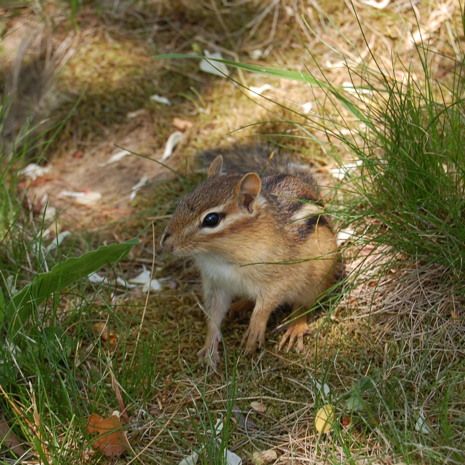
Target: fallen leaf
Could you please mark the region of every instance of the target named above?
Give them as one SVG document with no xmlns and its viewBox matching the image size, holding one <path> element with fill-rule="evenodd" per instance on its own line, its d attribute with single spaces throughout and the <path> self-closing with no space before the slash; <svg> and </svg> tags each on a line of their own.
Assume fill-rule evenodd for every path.
<svg viewBox="0 0 465 465">
<path fill-rule="evenodd" d="M 114 375 L 112 371 L 110 372 L 111 376 L 111 385 L 113 390 L 115 394 L 116 400 L 117 400 L 120 412 L 120 417 L 122 421 L 122 422 L 127 423 L 129 422 L 129 417 L 127 413 L 127 409 L 125 404 L 121 390 L 121 387 L 119 383 Z"/>
<path fill-rule="evenodd" d="M 229 450 L 226 450 L 225 453 L 226 465 L 242 465 L 242 460 L 238 455 L 233 452 Z"/>
<path fill-rule="evenodd" d="M 250 405 L 253 410 L 259 413 L 265 413 L 266 409 L 266 406 L 261 402 L 257 401 L 253 401 Z"/>
<path fill-rule="evenodd" d="M 338 230 L 336 241 L 337 239 L 337 245 L 339 246 L 346 242 L 348 240 L 353 236 L 355 232 L 354 230 L 350 228 L 346 228 L 339 231 Z"/>
<path fill-rule="evenodd" d="M 199 456 L 197 452 L 193 452 L 192 454 L 184 458 L 180 461 L 178 465 L 194 465 L 197 463 Z"/>
<path fill-rule="evenodd" d="M 151 279 L 151 272 L 144 267 L 142 272 L 134 278 L 129 279 L 129 283 L 143 285 L 143 292 L 147 292 L 149 289 L 155 291 L 160 291 L 162 288 L 160 281 L 156 279 Z"/>
<path fill-rule="evenodd" d="M 328 397 L 331 391 L 329 385 L 326 383 L 322 383 L 317 380 L 314 380 L 314 383 L 316 388 L 324 399 Z"/>
<path fill-rule="evenodd" d="M 389 5 L 391 0 L 382 0 L 378 1 L 370 0 L 361 0 L 365 5 L 370 6 L 376 9 L 384 9 Z"/>
<path fill-rule="evenodd" d="M 174 151 L 174 149 L 184 137 L 184 133 L 177 131 L 176 131 L 170 135 L 166 143 L 163 155 L 161 159 L 161 161 L 163 161 L 167 159 L 171 156 Z"/>
<path fill-rule="evenodd" d="M 15 455 L 20 456 L 25 455 L 25 450 L 22 446 L 18 438 L 11 429 L 8 423 L 4 417 L 0 415 L 0 444 L 11 450 Z"/>
<path fill-rule="evenodd" d="M 277 460 L 278 456 L 276 451 L 272 449 L 268 449 L 270 450 L 259 451 L 255 451 L 252 455 L 252 461 L 254 465 L 266 465 L 273 462 Z"/>
<path fill-rule="evenodd" d="M 229 76 L 230 72 L 224 63 L 219 62 L 214 59 L 223 59 L 223 55 L 219 52 L 215 52 L 211 53 L 205 49 L 204 53 L 206 57 L 200 61 L 199 66 L 200 70 L 207 73 L 222 77 L 226 77 Z"/>
<path fill-rule="evenodd" d="M 150 179 L 146 176 L 143 176 L 131 189 L 130 200 L 134 200 L 139 190 L 146 185 L 149 180 Z"/>
<path fill-rule="evenodd" d="M 50 244 L 46 247 L 45 252 L 48 253 L 58 248 L 61 244 L 65 238 L 71 235 L 71 231 L 62 231 L 54 238 Z"/>
<path fill-rule="evenodd" d="M 315 417 L 315 427 L 317 432 L 326 434 L 332 431 L 335 420 L 335 412 L 334 407 L 330 404 L 326 404 L 318 410 Z"/>
<path fill-rule="evenodd" d="M 193 125 L 193 123 L 187 120 L 186 120 L 179 118 L 174 118 L 172 122 L 173 126 L 180 131 L 184 132 L 190 129 Z"/>
<path fill-rule="evenodd" d="M 341 419 L 341 424 L 344 428 L 348 428 L 350 426 L 352 421 L 350 416 L 343 416 Z"/>
<path fill-rule="evenodd" d="M 104 166 L 110 164 L 115 163 L 121 160 L 127 156 L 131 154 L 130 153 L 128 150 L 123 149 L 116 152 L 104 163 L 100 166 Z"/>
<path fill-rule="evenodd" d="M 72 158 L 77 159 L 82 159 L 84 156 L 84 152 L 80 150 L 77 150 L 71 154 Z"/>
<path fill-rule="evenodd" d="M 250 56 L 252 60 L 257 60 L 263 57 L 264 53 L 263 50 L 259 49 L 256 49 L 249 52 L 249 56 Z"/>
<path fill-rule="evenodd" d="M 98 434 L 97 438 L 93 441 L 93 447 L 101 452 L 105 457 L 118 457 L 124 454 L 128 448 L 128 442 L 125 433 L 122 428 L 122 424 L 118 414 L 115 411 L 111 416 L 105 418 L 97 414 L 90 415 L 87 426 L 87 431 L 92 434 Z"/>
<path fill-rule="evenodd" d="M 313 107 L 313 103 L 311 102 L 307 102 L 303 104 L 302 105 L 302 110 L 304 114 L 308 114 L 312 111 Z"/>
<path fill-rule="evenodd" d="M 35 163 L 30 163 L 30 164 L 26 166 L 26 167 L 19 171 L 20 174 L 33 180 L 44 175 L 50 171 L 51 167 L 49 166 L 42 166 L 38 165 Z"/>
<path fill-rule="evenodd" d="M 107 343 L 111 346 L 115 346 L 118 338 L 116 333 L 108 328 L 108 326 L 106 322 L 98 322 L 93 325 L 93 329 L 96 334 L 100 337 L 102 341 Z"/>
<path fill-rule="evenodd" d="M 261 95 L 267 91 L 268 91 L 274 88 L 269 84 L 262 84 L 264 85 L 253 87 L 255 86 L 250 87 L 249 90 L 252 95 Z"/>
<path fill-rule="evenodd" d="M 363 164 L 363 160 L 356 160 L 356 161 L 352 163 L 348 163 L 337 168 L 330 169 L 330 173 L 334 176 L 333 177 L 339 180 L 343 180 L 346 176 L 352 173 L 359 167 Z M 341 130 L 341 134 L 343 134 L 344 130 Z M 350 134 L 350 130 L 348 130 L 349 132 Z"/>
<path fill-rule="evenodd" d="M 154 102 L 169 106 L 171 105 L 171 101 L 166 97 L 155 94 L 150 97 L 150 100 L 154 101 Z"/>
<path fill-rule="evenodd" d="M 423 408 L 421 408 L 419 412 L 418 418 L 415 424 L 415 431 L 416 431 L 423 434 L 430 434 L 431 430 L 426 422 L 426 417 Z"/>
<path fill-rule="evenodd" d="M 61 191 L 57 197 L 65 197 L 72 198 L 78 203 L 84 205 L 90 205 L 98 203 L 102 199 L 102 194 L 99 192 L 90 191 L 82 192 L 65 191 Z"/>
</svg>

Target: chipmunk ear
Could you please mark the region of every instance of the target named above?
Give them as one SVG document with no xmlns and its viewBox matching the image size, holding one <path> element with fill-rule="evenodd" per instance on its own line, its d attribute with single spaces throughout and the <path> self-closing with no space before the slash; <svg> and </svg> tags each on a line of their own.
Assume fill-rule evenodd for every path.
<svg viewBox="0 0 465 465">
<path fill-rule="evenodd" d="M 214 177 L 220 175 L 222 170 L 223 164 L 223 159 L 222 155 L 218 155 L 211 163 L 208 168 L 207 174 L 209 178 Z"/>
<path fill-rule="evenodd" d="M 251 213 L 253 212 L 253 208 L 255 201 L 259 195 L 261 190 L 261 180 L 258 174 L 254 172 L 251 172 L 244 175 L 238 184 L 236 190 L 238 194 L 240 206 L 245 208 Z"/>
</svg>

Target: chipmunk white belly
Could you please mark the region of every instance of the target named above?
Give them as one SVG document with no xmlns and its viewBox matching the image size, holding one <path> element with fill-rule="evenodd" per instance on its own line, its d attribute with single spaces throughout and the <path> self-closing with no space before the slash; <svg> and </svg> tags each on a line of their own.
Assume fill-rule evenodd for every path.
<svg viewBox="0 0 465 465">
<path fill-rule="evenodd" d="M 248 297 L 255 300 L 257 296 L 257 290 L 255 286 L 251 286 L 251 282 L 247 272 L 247 267 L 241 267 L 236 264 L 228 262 L 219 256 L 211 254 L 196 256 L 195 260 L 197 265 L 201 270 L 203 276 L 214 282 L 217 286 L 227 290 L 234 296 Z"/>
</svg>

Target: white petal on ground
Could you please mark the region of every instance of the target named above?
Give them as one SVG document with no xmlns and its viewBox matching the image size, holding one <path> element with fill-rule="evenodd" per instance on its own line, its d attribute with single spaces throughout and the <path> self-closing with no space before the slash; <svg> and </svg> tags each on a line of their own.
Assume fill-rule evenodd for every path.
<svg viewBox="0 0 465 465">
<path fill-rule="evenodd" d="M 193 452 L 192 454 L 184 458 L 180 461 L 178 465 L 195 465 L 198 461 L 199 456 L 197 452 Z"/>
<path fill-rule="evenodd" d="M 170 100 L 166 97 L 155 94 L 150 97 L 150 101 L 151 100 L 158 103 L 169 106 L 172 104 Z"/>
<path fill-rule="evenodd" d="M 123 149 L 116 152 L 109 158 L 107 162 L 104 163 L 104 165 L 115 163 L 121 160 L 131 153 L 127 150 Z"/>
<path fill-rule="evenodd" d="M 344 243 L 348 240 L 353 237 L 354 233 L 354 230 L 350 228 L 348 228 L 338 231 L 336 239 L 338 247 Z"/>
<path fill-rule="evenodd" d="M 48 166 L 41 166 L 34 163 L 31 163 L 21 170 L 19 172 L 20 174 L 33 180 L 44 175 L 50 171 L 52 167 Z"/>
<path fill-rule="evenodd" d="M 384 9 L 390 4 L 391 0 L 382 0 L 378 1 L 372 0 L 361 0 L 362 3 L 368 6 L 370 6 L 376 9 L 380 9 L 380 10 Z"/>
<path fill-rule="evenodd" d="M 151 276 L 151 275 L 150 271 L 143 267 L 143 271 L 133 278 L 129 278 L 129 282 L 133 284 L 141 284 L 141 285 L 145 284 L 150 280 Z"/>
<path fill-rule="evenodd" d="M 55 207 L 51 206 L 48 204 L 46 204 L 46 205 L 42 211 L 42 214 L 45 221 L 55 220 L 53 219 L 55 219 L 57 215 L 57 211 Z"/>
<path fill-rule="evenodd" d="M 61 197 L 67 197 L 72 198 L 78 203 L 84 205 L 91 205 L 99 202 L 102 197 L 102 193 L 93 191 L 83 192 L 61 191 L 58 196 Z"/>
<path fill-rule="evenodd" d="M 130 200 L 134 200 L 139 190 L 146 185 L 149 179 L 147 176 L 144 176 L 132 187 L 130 196 Z"/>
<path fill-rule="evenodd" d="M 229 450 L 226 450 L 225 453 L 226 464 L 229 465 L 242 465 L 242 460 L 238 455 L 233 452 Z"/>
<path fill-rule="evenodd" d="M 137 286 L 130 284 L 124 279 L 120 277 L 117 277 L 116 280 L 116 284 L 122 287 L 126 288 L 131 289 Z"/>
<path fill-rule="evenodd" d="M 89 282 L 96 284 L 109 284 L 113 283 L 108 278 L 103 276 L 96 272 L 89 274 L 88 277 Z M 137 286 L 130 284 L 124 279 L 120 277 L 116 277 L 116 283 L 118 286 L 130 289 L 131 289 Z"/>
<path fill-rule="evenodd" d="M 421 408 L 419 412 L 418 418 L 415 425 L 415 430 L 418 432 L 425 434 L 429 434 L 432 432 L 431 431 L 427 423 L 426 424 L 426 419 L 425 414 L 423 408 Z"/>
<path fill-rule="evenodd" d="M 90 274 L 89 273 L 88 278 L 89 282 L 96 284 L 104 283 L 107 282 L 107 278 L 104 277 L 99 274 L 100 273 L 95 272 Z"/>
<path fill-rule="evenodd" d="M 355 87 L 352 82 L 347 81 L 342 84 L 343 89 L 350 93 L 358 95 L 364 94 L 368 95 L 372 95 L 373 93 L 374 92 L 370 89 L 365 88 L 361 87 Z"/>
<path fill-rule="evenodd" d="M 48 253 L 54 250 L 60 246 L 64 239 L 70 235 L 71 235 L 71 231 L 61 231 L 53 240 L 50 244 L 46 247 L 45 252 Z"/>
<path fill-rule="evenodd" d="M 179 131 L 174 131 L 169 137 L 166 143 L 163 155 L 161 159 L 161 161 L 163 161 L 169 158 L 172 154 L 175 148 L 183 138 L 184 134 L 183 133 Z"/>
<path fill-rule="evenodd" d="M 356 160 L 355 162 L 349 163 L 348 163 L 337 168 L 334 168 L 330 170 L 330 172 L 333 176 L 334 177 L 339 180 L 343 180 L 346 176 L 354 171 L 363 164 L 363 160 Z"/>
<path fill-rule="evenodd" d="M 249 53 L 250 58 L 254 60 L 258 60 L 258 59 L 262 58 L 264 53 L 263 50 L 259 49 L 255 49 L 250 52 Z"/>
<path fill-rule="evenodd" d="M 325 397 L 329 396 L 330 392 L 330 388 L 328 384 L 324 383 L 320 383 L 319 381 L 315 381 L 315 384 L 317 388 L 323 395 L 323 397 Z"/>
<path fill-rule="evenodd" d="M 325 67 L 329 69 L 333 69 L 346 68 L 347 66 L 347 62 L 342 60 L 338 61 L 335 61 L 327 60 L 324 65 Z"/>
<path fill-rule="evenodd" d="M 216 420 L 215 427 L 215 433 L 217 437 L 222 431 L 224 426 L 223 422 L 221 418 L 219 418 Z"/>
<path fill-rule="evenodd" d="M 16 294 L 17 290 L 15 284 L 15 277 L 12 275 L 8 275 L 6 279 L 6 289 L 7 289 L 9 294 L 12 295 Z"/>
<path fill-rule="evenodd" d="M 151 272 L 144 267 L 142 272 L 134 278 L 129 279 L 129 283 L 137 285 L 143 285 L 143 292 L 147 292 L 149 289 L 156 292 L 161 290 L 162 286 L 159 280 L 155 279 L 151 279 Z"/>
<path fill-rule="evenodd" d="M 307 102 L 303 104 L 302 105 L 302 112 L 305 114 L 307 114 L 311 112 L 313 108 L 313 103 L 311 102 Z"/>
<path fill-rule="evenodd" d="M 261 95 L 267 91 L 273 89 L 273 87 L 269 84 L 264 84 L 260 86 L 253 86 L 249 88 L 250 93 L 253 95 Z"/>
<path fill-rule="evenodd" d="M 162 288 L 162 286 L 158 279 L 152 279 L 147 283 L 145 284 L 143 288 L 143 292 L 147 292 L 149 289 L 156 292 L 160 291 Z"/>
<path fill-rule="evenodd" d="M 200 70 L 204 72 L 218 76 L 223 77 L 229 76 L 230 72 L 224 63 L 219 62 L 212 60 L 208 59 L 223 59 L 223 55 L 219 52 L 215 52 L 211 53 L 205 50 L 205 58 L 200 61 L 199 66 Z"/>
</svg>

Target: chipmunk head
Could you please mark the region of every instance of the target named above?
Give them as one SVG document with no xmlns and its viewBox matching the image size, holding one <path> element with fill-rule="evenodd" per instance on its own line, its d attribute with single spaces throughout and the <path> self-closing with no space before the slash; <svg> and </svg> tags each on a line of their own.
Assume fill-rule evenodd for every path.
<svg viewBox="0 0 465 465">
<path fill-rule="evenodd" d="M 211 164 L 208 169 L 208 178 L 192 192 L 181 199 L 161 239 L 162 248 L 173 252 L 177 255 L 185 256 L 208 252 L 221 252 L 229 236 L 252 222 L 259 215 L 260 205 L 261 179 L 258 174 L 251 172 L 244 175 L 228 175 L 222 174 L 223 159 L 220 154 Z"/>
</svg>

